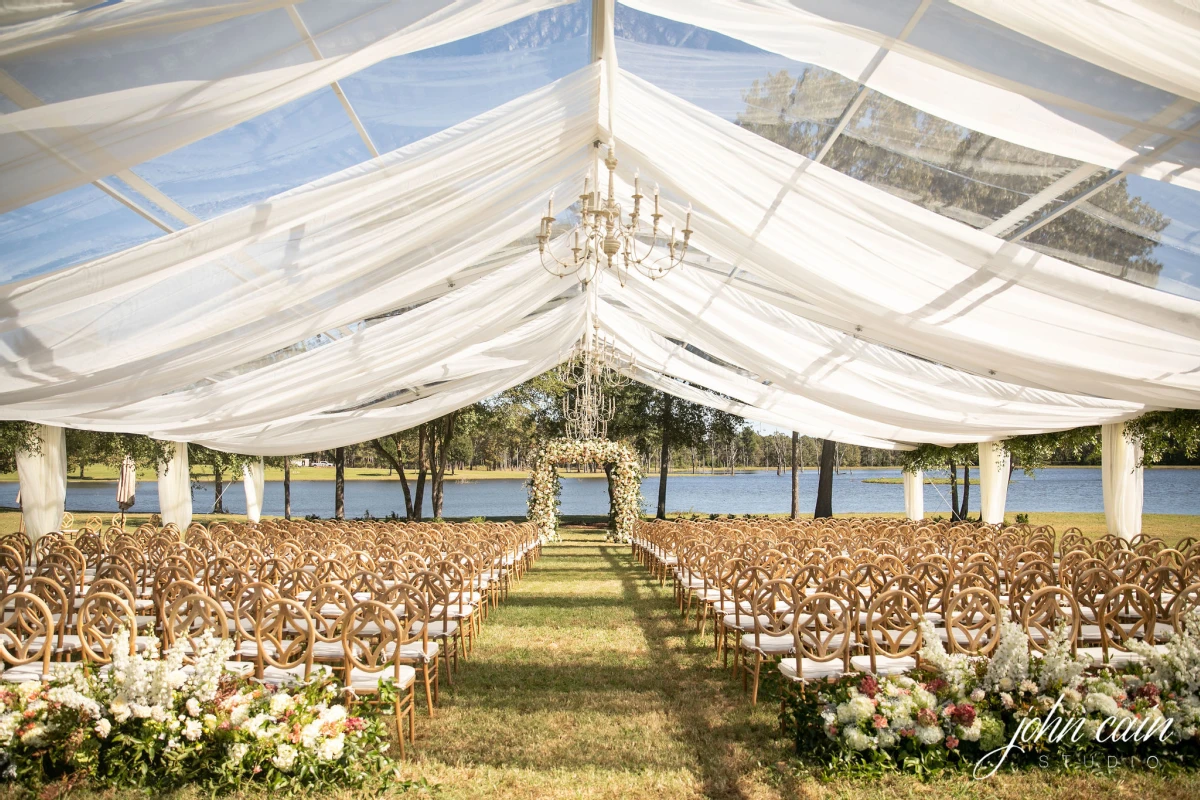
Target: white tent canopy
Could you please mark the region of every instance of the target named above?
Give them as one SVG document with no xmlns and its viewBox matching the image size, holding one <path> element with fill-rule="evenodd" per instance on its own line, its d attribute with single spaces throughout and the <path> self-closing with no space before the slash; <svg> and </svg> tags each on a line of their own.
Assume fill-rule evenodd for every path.
<svg viewBox="0 0 1200 800">
<path fill-rule="evenodd" d="M 1169 2 L 1035 3 L 974 0 L 714 0 L 579 0 L 303 0 L 296 3 L 148 0 L 75 10 L 73 3 L 26 3 L 0 36 L 0 417 L 50 425 L 135 432 L 261 456 L 340 446 L 412 426 L 521 382 L 564 360 L 594 323 L 635 359 L 634 377 L 662 390 L 791 430 L 879 447 L 997 441 L 1012 435 L 1122 422 L 1153 408 L 1200 406 L 1200 13 Z M 543 271 L 533 238 L 548 197 L 574 198 L 612 139 L 620 160 L 618 190 L 627 203 L 634 171 L 662 186 L 665 225 L 682 225 L 683 206 L 695 204 L 693 248 L 686 265 L 655 281 L 604 274 L 588 286 Z M 560 199 L 557 232 L 570 230 L 578 210 Z"/>
</svg>

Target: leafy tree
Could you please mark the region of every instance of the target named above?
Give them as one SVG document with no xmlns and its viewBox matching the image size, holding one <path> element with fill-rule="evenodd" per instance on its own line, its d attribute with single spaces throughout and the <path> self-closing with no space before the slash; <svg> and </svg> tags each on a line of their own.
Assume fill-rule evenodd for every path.
<svg viewBox="0 0 1200 800">
<path fill-rule="evenodd" d="M 188 449 L 189 464 L 197 464 L 206 466 L 212 471 L 214 478 L 214 502 L 211 513 L 218 514 L 228 513 L 223 501 L 226 474 L 232 477 L 241 474 L 244 466 L 251 461 L 253 457 L 216 450 L 189 442 Z"/>
<path fill-rule="evenodd" d="M 949 475 L 951 491 L 951 516 L 953 520 L 965 520 L 968 514 L 970 486 L 970 465 L 978 460 L 978 446 L 974 444 L 961 444 L 950 447 L 928 444 L 922 444 L 914 450 L 903 453 L 901 457 L 903 469 L 907 472 L 925 471 L 929 472 L 946 471 Z M 959 501 L 957 487 L 957 465 L 962 465 L 964 486 L 961 504 Z"/>
</svg>

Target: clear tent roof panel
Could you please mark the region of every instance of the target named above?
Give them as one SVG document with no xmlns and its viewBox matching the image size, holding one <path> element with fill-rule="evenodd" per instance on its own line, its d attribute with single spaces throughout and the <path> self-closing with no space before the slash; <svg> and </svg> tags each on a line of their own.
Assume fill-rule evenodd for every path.
<svg viewBox="0 0 1200 800">
<path fill-rule="evenodd" d="M 349 101 L 381 152 L 392 150 L 441 131 L 574 72 L 588 63 L 588 3 L 579 0 L 571 5 L 537 13 L 494 30 L 435 47 L 383 61 L 341 80 L 341 85 Z"/>
<path fill-rule="evenodd" d="M 0 216 L 0 282 L 9 282 L 52 271 L 126 249 L 162 235 L 162 230 L 94 186 L 84 185 Z"/>
<path fill-rule="evenodd" d="M 133 171 L 203 220 L 225 212 L 257 202 L 364 161 L 371 156 L 333 90 L 327 86 L 290 103 L 135 167 Z"/>
<path fill-rule="evenodd" d="M 942 215 L 976 228 L 986 228 L 1030 201 L 1029 213 L 999 233 L 1013 233 L 1021 224 L 1055 210 L 1076 192 L 1070 185 L 1041 204 L 1034 198 L 1084 164 L 979 133 L 919 110 L 829 70 L 773 54 L 718 33 L 617 5 L 618 60 L 622 67 L 664 89 L 808 157 L 815 157 L 860 89 L 864 97 L 822 161 L 826 165 Z M 1122 97 L 1121 104 L 1104 107 L 1115 115 L 1184 130 L 1200 121 L 1200 108 L 1178 102 L 1176 96 L 1095 66 L 949 4 L 934 1 L 921 16 L 905 41 L 974 67 L 1051 92 L 1081 92 L 1099 108 L 1107 97 Z M 1146 238 L 1122 225 L 1107 225 L 1073 209 L 1027 239 L 1030 245 L 1083 267 L 1184 296 L 1200 295 L 1191 248 L 1174 246 L 1171 234 Z M 1173 220 L 1170 205 L 1186 230 L 1200 197 L 1192 190 L 1132 175 L 1104 191 L 1117 209 L 1132 206 L 1157 219 Z M 896 3 L 798 0 L 793 5 L 835 20 L 897 37 L 921 4 L 916 0 Z M 1059 111 L 1115 138 L 1129 137 L 1148 146 L 1170 139 L 1072 108 Z M 1025 58 L 1021 65 L 991 55 L 982 44 L 998 38 Z M 1187 139 L 1171 144 L 1181 153 L 1200 145 Z M 1034 65 L 1063 75 L 1034 78 Z M 1092 179 L 1102 178 L 1106 171 L 1097 167 Z"/>
</svg>

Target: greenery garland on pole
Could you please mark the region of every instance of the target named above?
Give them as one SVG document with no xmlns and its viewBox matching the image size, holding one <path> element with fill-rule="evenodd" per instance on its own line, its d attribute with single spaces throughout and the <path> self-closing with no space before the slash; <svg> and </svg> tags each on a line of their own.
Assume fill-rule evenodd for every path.
<svg viewBox="0 0 1200 800">
<path fill-rule="evenodd" d="M 613 464 L 611 488 L 615 511 L 614 530 L 610 533 L 617 541 L 626 542 L 630 540 L 641 511 L 640 468 L 636 454 L 626 444 L 602 439 L 577 439 L 557 438 L 548 441 L 532 454 L 529 484 L 528 519 L 535 524 L 543 542 L 557 540 L 560 483 L 558 479 L 557 464 Z"/>
</svg>

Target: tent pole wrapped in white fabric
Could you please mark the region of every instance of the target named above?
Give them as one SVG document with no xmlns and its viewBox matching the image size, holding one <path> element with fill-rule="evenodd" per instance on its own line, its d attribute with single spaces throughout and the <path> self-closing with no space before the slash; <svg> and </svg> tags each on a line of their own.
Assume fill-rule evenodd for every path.
<svg viewBox="0 0 1200 800">
<path fill-rule="evenodd" d="M 826 1 L 474 0 L 194 4 L 167 0 L 148 4 L 106 4 L 0 28 L 0 418 L 147 435 L 262 456 L 338 447 L 420 424 L 524 381 L 568 358 L 594 323 L 636 362 L 630 374 L 654 388 L 789 430 L 881 448 L 981 442 L 981 462 L 999 460 L 1003 438 L 1090 425 L 1116 426 L 1149 410 L 1200 406 L 1200 148 L 1200 20 L 1190 10 L 1128 1 L 990 4 L 968 0 Z M 609 140 L 617 147 L 616 199 L 628 205 L 636 169 L 644 187 L 661 183 L 662 228 L 682 227 L 687 203 L 695 206 L 687 263 L 659 280 L 603 273 L 587 286 L 543 272 L 534 236 L 552 192 L 557 199 L 549 250 L 565 258 L 586 172 L 602 167 Z M 184 444 L 159 480 L 165 518 L 185 528 L 191 515 Z M 786 72 L 789 92 L 825 80 L 837 90 L 777 109 L 762 86 Z M 1002 521 L 1005 480 L 984 487 L 986 521 Z M 907 511 L 920 516 L 920 485 L 905 478 Z M 866 167 L 876 159 L 904 178 L 894 186 Z M 1106 508 L 1135 508 L 1124 483 Z M 901 113 L 873 120 L 880 97 Z M 941 139 L 902 125 L 923 118 Z"/>
<path fill-rule="evenodd" d="M 1141 532 L 1141 518 L 1143 506 L 1143 484 L 1142 449 L 1139 443 L 1130 440 L 1127 436 L 1124 423 L 1102 425 L 1102 483 L 1105 514 L 1109 533 L 1127 540 L 1134 538 Z"/>
<path fill-rule="evenodd" d="M 1010 469 L 1010 456 L 1000 443 L 983 442 L 978 445 L 980 502 L 981 520 L 989 524 L 1003 524 Z"/>
<path fill-rule="evenodd" d="M 65 509 L 67 465 L 66 432 L 64 428 L 42 425 L 36 429 L 36 450 L 17 450 L 16 463 L 20 487 L 21 507 L 27 535 L 34 541 L 47 533 L 61 529 Z"/>
<path fill-rule="evenodd" d="M 260 457 L 243 465 L 243 482 L 246 504 L 248 522 L 255 523 L 260 522 L 262 511 L 265 476 L 264 460 Z"/>
<path fill-rule="evenodd" d="M 905 517 L 912 521 L 921 521 L 924 517 L 923 471 L 919 470 L 905 471 L 902 474 L 904 494 Z"/>
<path fill-rule="evenodd" d="M 174 523 L 181 531 L 185 531 L 192 521 L 192 496 L 187 443 L 174 443 L 172 458 L 158 465 L 158 486 L 160 513 L 163 524 Z"/>
</svg>

